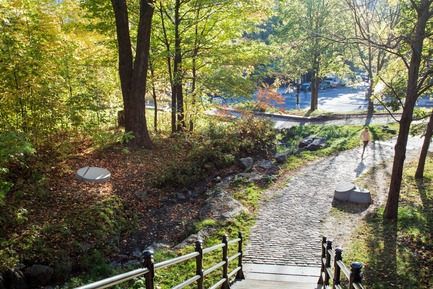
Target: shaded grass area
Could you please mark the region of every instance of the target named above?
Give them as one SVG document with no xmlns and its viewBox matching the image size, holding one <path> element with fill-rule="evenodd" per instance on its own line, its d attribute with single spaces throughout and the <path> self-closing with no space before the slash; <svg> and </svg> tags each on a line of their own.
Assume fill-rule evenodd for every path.
<svg viewBox="0 0 433 289">
<path fill-rule="evenodd" d="M 405 166 L 398 217 L 398 221 L 383 220 L 383 208 L 378 210 L 367 216 L 362 225 L 357 232 L 348 249 L 346 260 L 358 260 L 364 264 L 364 283 L 367 288 L 433 288 L 433 158 L 429 156 L 426 164 L 424 181 L 418 181 L 413 178 L 416 168 L 416 163 L 412 163 Z"/>
</svg>

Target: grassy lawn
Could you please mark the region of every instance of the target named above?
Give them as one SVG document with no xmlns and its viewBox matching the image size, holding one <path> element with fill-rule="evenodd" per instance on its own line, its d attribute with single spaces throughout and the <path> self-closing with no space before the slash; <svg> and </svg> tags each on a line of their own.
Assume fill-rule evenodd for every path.
<svg viewBox="0 0 433 289">
<path fill-rule="evenodd" d="M 372 213 L 366 218 L 354 237 L 344 256 L 345 260 L 356 260 L 364 264 L 364 283 L 367 288 L 433 288 L 433 163 L 431 154 L 426 162 L 424 181 L 418 181 L 414 179 L 417 162 L 405 165 L 400 201 L 398 221 L 383 220 L 383 208 Z"/>
</svg>

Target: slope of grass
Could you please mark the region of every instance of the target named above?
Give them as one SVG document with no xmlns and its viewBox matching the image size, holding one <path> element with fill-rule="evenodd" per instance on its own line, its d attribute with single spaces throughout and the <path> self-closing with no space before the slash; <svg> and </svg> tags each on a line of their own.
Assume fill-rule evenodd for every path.
<svg viewBox="0 0 433 289">
<path fill-rule="evenodd" d="M 388 288 L 433 288 L 433 157 L 429 156 L 425 169 L 425 176 L 423 181 L 418 181 L 413 178 L 416 168 L 416 163 L 412 163 L 405 166 L 398 217 L 398 221 L 383 220 L 383 208 L 376 211 L 367 217 L 353 239 L 347 253 L 346 260 L 357 260 L 364 263 L 365 288 L 383 289 Z"/>
</svg>

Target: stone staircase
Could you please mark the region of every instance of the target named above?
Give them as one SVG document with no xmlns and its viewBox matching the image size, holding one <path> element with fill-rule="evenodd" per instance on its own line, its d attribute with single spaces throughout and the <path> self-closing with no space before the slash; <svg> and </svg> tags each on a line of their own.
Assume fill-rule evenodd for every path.
<svg viewBox="0 0 433 289">
<path fill-rule="evenodd" d="M 320 274 L 320 267 L 305 267 L 287 266 L 275 265 L 253 264 L 244 264 L 243 268 L 245 279 L 234 282 L 230 287 L 232 289 L 284 289 L 314 289 L 321 288 L 321 286 L 317 284 Z"/>
</svg>

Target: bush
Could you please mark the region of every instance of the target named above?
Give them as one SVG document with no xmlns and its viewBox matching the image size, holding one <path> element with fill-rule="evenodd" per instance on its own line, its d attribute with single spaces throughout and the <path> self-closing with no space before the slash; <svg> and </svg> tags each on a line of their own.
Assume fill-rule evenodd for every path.
<svg viewBox="0 0 433 289">
<path fill-rule="evenodd" d="M 13 186 L 13 184 L 7 177 L 9 170 L 9 166 L 13 164 L 20 166 L 24 166 L 24 158 L 26 154 L 34 153 L 34 150 L 29 142 L 28 143 L 25 137 L 25 134 L 16 132 L 4 132 L 0 134 L 0 206 L 4 204 L 4 197 L 10 190 Z"/>
<path fill-rule="evenodd" d="M 269 155 L 274 152 L 276 135 L 271 121 L 267 119 L 257 118 L 245 118 L 226 123 L 219 121 L 211 120 L 207 125 L 192 133 L 177 134 L 171 138 L 172 142 L 165 142 L 164 146 L 170 146 L 169 150 L 178 152 L 176 157 L 166 164 L 163 171 L 156 171 L 152 185 L 159 187 L 163 186 L 182 187 L 187 187 L 192 184 L 204 180 L 208 175 L 217 170 L 223 170 L 236 164 L 236 160 L 242 157 L 249 156 L 259 156 L 264 157 Z M 183 152 L 187 154 L 183 156 L 180 156 Z"/>
</svg>

